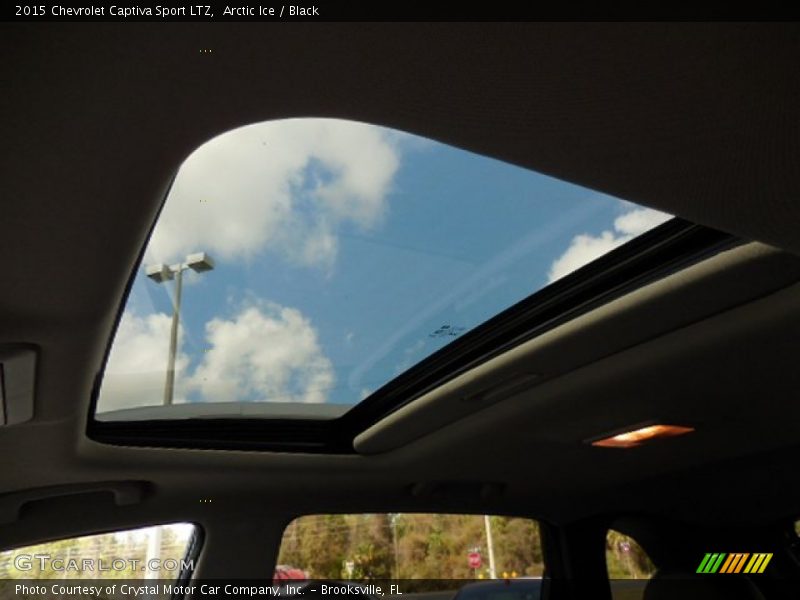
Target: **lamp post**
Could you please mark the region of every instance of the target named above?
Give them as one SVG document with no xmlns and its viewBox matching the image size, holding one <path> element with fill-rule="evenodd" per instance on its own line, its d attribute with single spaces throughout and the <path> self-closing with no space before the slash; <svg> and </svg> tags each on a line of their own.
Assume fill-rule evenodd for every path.
<svg viewBox="0 0 800 600">
<path fill-rule="evenodd" d="M 164 406 L 173 404 L 175 367 L 182 289 L 183 270 L 190 269 L 200 273 L 214 269 L 214 262 L 208 254 L 201 252 L 188 255 L 185 262 L 169 266 L 162 264 L 153 264 L 146 268 L 147 277 L 160 284 L 175 279 L 175 288 L 167 369 L 163 400 Z"/>
<path fill-rule="evenodd" d="M 490 579 L 496 579 L 497 577 L 495 561 L 493 540 L 491 522 L 489 515 L 484 515 L 484 523 L 487 542 L 487 546 L 489 561 L 489 573 Z"/>
<path fill-rule="evenodd" d="M 399 552 L 397 532 L 397 522 L 400 516 L 400 513 L 392 513 L 390 516 L 390 522 L 392 530 L 393 551 L 394 559 L 394 568 L 393 577 L 395 580 L 399 579 Z"/>
<path fill-rule="evenodd" d="M 190 269 L 200 273 L 214 269 L 214 263 L 210 256 L 203 252 L 188 255 L 184 262 L 173 265 L 157 264 L 149 265 L 146 269 L 146 276 L 157 283 L 164 283 L 170 280 L 175 279 L 175 292 L 174 297 L 167 368 L 163 399 L 163 406 L 173 405 L 175 365 L 181 302 L 183 270 Z M 152 560 L 159 560 L 162 541 L 162 526 L 158 525 L 149 529 L 145 579 L 151 580 L 158 578 L 158 571 L 152 568 Z"/>
</svg>

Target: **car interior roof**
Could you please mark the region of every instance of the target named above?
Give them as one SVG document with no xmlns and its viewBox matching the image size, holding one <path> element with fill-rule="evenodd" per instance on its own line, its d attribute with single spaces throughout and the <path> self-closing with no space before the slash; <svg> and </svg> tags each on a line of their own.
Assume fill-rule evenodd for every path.
<svg viewBox="0 0 800 600">
<path fill-rule="evenodd" d="M 73 534 L 85 526 L 103 528 L 169 520 L 198 521 L 222 539 L 243 530 L 219 531 L 226 517 L 273 520 L 252 528 L 267 553 L 291 515 L 333 511 L 468 511 L 532 515 L 558 524 L 602 514 L 645 514 L 694 522 L 768 524 L 799 512 L 800 484 L 796 474 L 800 417 L 797 341 L 800 330 L 800 143 L 800 81 L 795 74 L 800 41 L 796 24 L 297 24 L 46 24 L 3 24 L 3 166 L 0 241 L 5 259 L 0 303 L 0 344 L 28 344 L 38 352 L 34 419 L 0 429 L 0 449 L 6 458 L 0 492 L 12 509 L 3 529 L 8 542 Z M 213 136 L 244 124 L 297 116 L 320 116 L 358 120 L 405 130 L 532 169 L 733 234 L 743 243 L 600 307 L 517 347 L 421 398 L 355 439 L 356 455 L 330 455 L 124 447 L 96 443 L 85 436 L 91 396 L 130 277 L 177 167 L 193 149 Z M 589 447 L 586 439 L 653 418 L 695 423 L 696 434 L 627 452 Z M 531 369 L 547 377 L 494 403 L 466 408 L 455 398 Z M 53 485 L 88 493 L 29 499 L 30 490 Z M 130 483 L 136 491 L 124 507 L 108 497 Z M 220 554 L 220 566 L 246 570 Z M 196 502 L 211 492 L 214 508 Z M 70 519 L 46 519 L 56 509 Z"/>
</svg>

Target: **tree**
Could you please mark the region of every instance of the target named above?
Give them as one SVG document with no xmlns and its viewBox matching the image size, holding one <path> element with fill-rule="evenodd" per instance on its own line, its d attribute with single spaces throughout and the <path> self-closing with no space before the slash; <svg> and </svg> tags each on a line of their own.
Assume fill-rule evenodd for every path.
<svg viewBox="0 0 800 600">
<path fill-rule="evenodd" d="M 543 571 L 543 560 L 538 523 L 528 518 L 493 517 L 492 522 L 496 568 L 498 572 L 516 573 L 520 575 L 541 575 Z"/>
<path fill-rule="evenodd" d="M 639 544 L 631 538 L 614 530 L 609 530 L 606 539 L 606 559 L 609 578 L 616 579 L 641 579 L 651 577 L 655 571 L 655 567 Z"/>
<path fill-rule="evenodd" d="M 348 525 L 343 515 L 320 515 L 310 519 L 306 518 L 299 525 L 299 535 L 301 542 L 301 548 L 299 556 L 302 563 L 300 566 L 314 578 L 339 578 L 348 545 Z"/>
<path fill-rule="evenodd" d="M 488 554 L 484 517 L 478 515 L 410 514 L 362 514 L 358 515 L 326 515 L 301 517 L 290 523 L 284 534 L 279 556 L 278 563 L 305 569 L 314 578 L 336 578 L 348 576 L 358 579 L 388 578 L 394 575 L 396 560 L 398 577 L 406 579 L 464 579 L 478 575 L 468 566 L 467 555 L 474 549 L 481 551 L 488 572 Z M 543 571 L 541 547 L 537 522 L 524 518 L 492 517 L 495 554 L 498 572 L 515 572 L 520 575 L 539 575 Z M 352 569 L 344 568 L 351 562 Z"/>
<path fill-rule="evenodd" d="M 364 580 L 385 579 L 392 577 L 394 558 L 390 514 L 370 514 L 368 515 L 358 515 L 351 519 L 349 535 L 349 546 L 346 559 L 353 562 L 352 575 L 343 571 L 342 576 L 351 576 L 356 579 Z"/>
</svg>

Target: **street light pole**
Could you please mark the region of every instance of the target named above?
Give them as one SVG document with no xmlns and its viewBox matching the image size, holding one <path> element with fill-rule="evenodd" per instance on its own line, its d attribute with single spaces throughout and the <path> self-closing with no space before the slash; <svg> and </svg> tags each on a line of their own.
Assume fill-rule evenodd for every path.
<svg viewBox="0 0 800 600">
<path fill-rule="evenodd" d="M 182 290 L 182 275 L 184 270 L 191 269 L 199 273 L 209 271 L 214 268 L 214 261 L 204 252 L 187 255 L 185 262 L 170 266 L 163 264 L 157 264 L 149 265 L 146 269 L 147 277 L 160 284 L 175 279 L 175 293 L 173 301 L 173 307 L 168 358 L 163 400 L 163 405 L 168 406 L 173 404 L 175 381 L 175 367 L 180 319 L 180 314 Z"/>
<path fill-rule="evenodd" d="M 489 515 L 484 515 L 484 522 L 487 541 L 487 547 L 489 562 L 489 573 L 490 579 L 497 579 L 492 532 L 491 523 Z"/>
<path fill-rule="evenodd" d="M 182 275 L 185 265 L 181 264 L 172 268 L 175 280 L 175 290 L 171 328 L 167 371 L 164 392 L 163 405 L 168 406 L 173 404 L 175 366 L 178 334 L 182 287 Z"/>
<path fill-rule="evenodd" d="M 397 520 L 399 517 L 399 513 L 391 513 L 390 520 L 392 529 L 394 564 L 394 572 L 393 576 L 395 580 L 399 579 L 399 552 L 397 532 Z"/>
</svg>

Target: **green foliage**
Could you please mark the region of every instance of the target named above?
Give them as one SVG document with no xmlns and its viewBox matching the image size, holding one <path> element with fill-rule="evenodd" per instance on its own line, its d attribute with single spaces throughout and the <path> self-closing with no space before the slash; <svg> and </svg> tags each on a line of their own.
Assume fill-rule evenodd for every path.
<svg viewBox="0 0 800 600">
<path fill-rule="evenodd" d="M 284 535 L 278 562 L 306 570 L 313 578 L 350 578 L 362 580 L 396 577 L 406 579 L 458 579 L 488 576 L 489 564 L 484 517 L 471 515 L 410 514 L 374 514 L 370 515 L 315 515 L 298 518 L 289 525 Z M 530 519 L 492 516 L 491 523 L 497 574 L 541 575 L 543 570 L 538 524 Z M 475 572 L 468 567 L 467 556 L 473 549 L 482 553 L 483 567 Z"/>
<path fill-rule="evenodd" d="M 317 520 L 311 521 L 298 521 L 297 526 L 298 552 L 299 564 L 313 577 L 328 577 L 337 578 L 341 570 L 348 543 L 348 526 L 343 515 L 324 515 Z"/>
<path fill-rule="evenodd" d="M 363 580 L 370 580 L 391 578 L 393 574 L 394 562 L 391 516 L 384 514 L 373 514 L 369 515 L 355 515 L 348 518 L 348 545 L 347 560 L 352 561 L 352 571 L 348 571 L 347 567 L 341 569 L 341 577 Z"/>
<path fill-rule="evenodd" d="M 496 555 L 504 557 L 500 572 L 516 573 L 520 575 L 533 576 L 543 575 L 543 558 L 539 538 L 538 523 L 529 519 L 492 517 L 492 524 Z M 536 540 L 535 544 L 530 540 Z"/>
<path fill-rule="evenodd" d="M 606 539 L 606 560 L 609 579 L 649 579 L 655 571 L 655 567 L 647 555 L 635 540 L 615 530 L 609 530 Z"/>
</svg>

